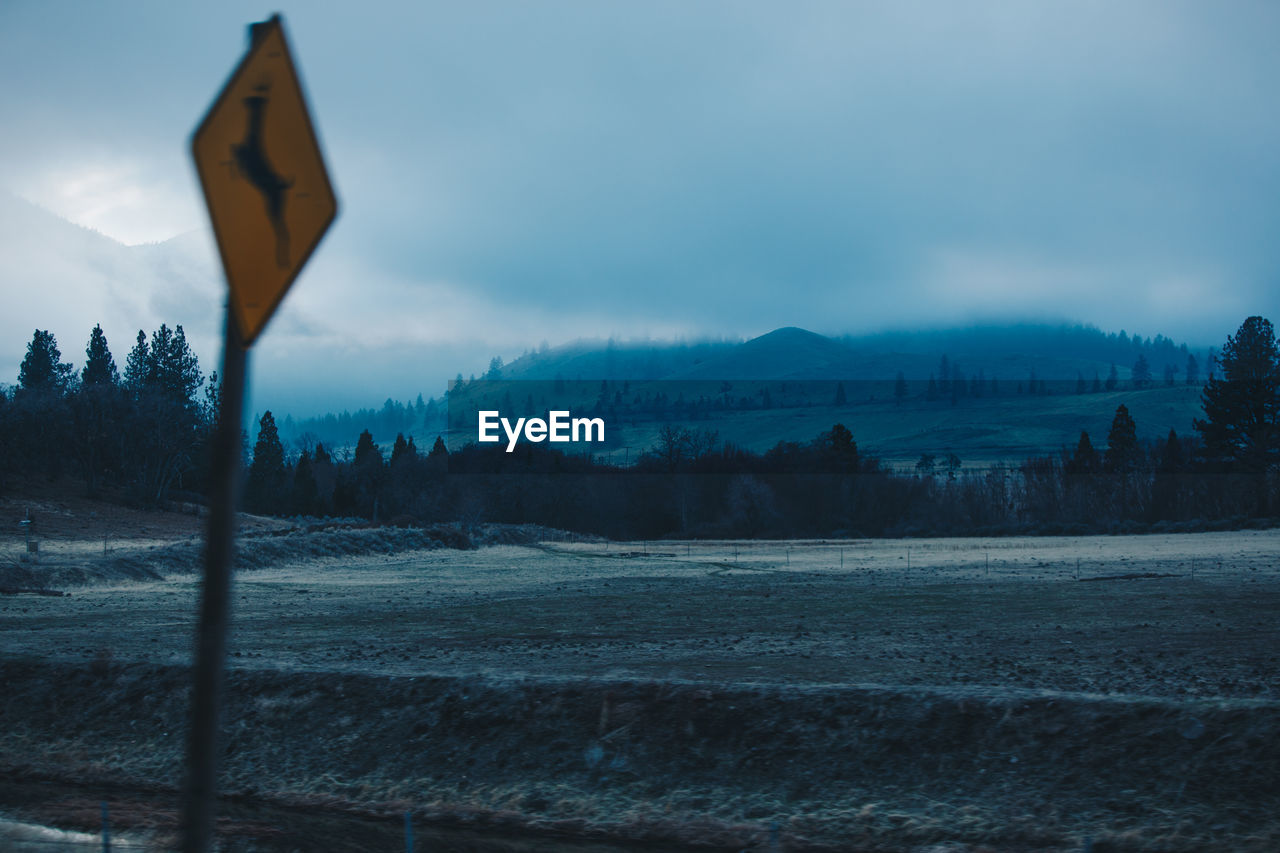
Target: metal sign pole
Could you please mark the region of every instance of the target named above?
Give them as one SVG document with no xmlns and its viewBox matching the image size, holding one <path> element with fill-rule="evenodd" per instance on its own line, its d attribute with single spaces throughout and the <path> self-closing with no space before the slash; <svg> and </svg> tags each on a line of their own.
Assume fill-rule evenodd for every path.
<svg viewBox="0 0 1280 853">
<path fill-rule="evenodd" d="M 223 354 L 221 399 L 218 423 L 212 445 L 209 511 L 205 553 L 205 573 L 201 593 L 187 751 L 187 776 L 183 810 L 183 853 L 207 853 L 212 835 L 217 784 L 219 727 L 224 672 L 235 526 L 235 505 L 241 465 L 241 428 L 247 357 L 232 312 L 228 306 Z"/>
<path fill-rule="evenodd" d="M 216 799 L 221 712 L 235 527 L 235 507 L 241 463 L 241 435 L 247 352 L 336 217 L 338 207 L 279 14 L 249 27 L 250 47 L 194 132 L 190 149 L 205 198 L 229 289 L 224 342 L 220 415 L 212 445 L 208 527 L 195 654 L 184 800 L 182 851 L 204 853 L 210 848 Z"/>
</svg>

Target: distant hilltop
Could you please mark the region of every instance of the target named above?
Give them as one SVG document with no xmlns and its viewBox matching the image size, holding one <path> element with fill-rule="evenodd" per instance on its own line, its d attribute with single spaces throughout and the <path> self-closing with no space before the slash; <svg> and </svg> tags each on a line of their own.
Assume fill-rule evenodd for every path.
<svg viewBox="0 0 1280 853">
<path fill-rule="evenodd" d="M 628 380 L 684 380 L 713 379 L 766 380 L 805 379 L 894 380 L 900 372 L 909 380 L 950 380 L 952 371 L 1015 382 L 1033 377 L 1048 381 L 1108 379 L 1114 364 L 1117 378 L 1128 380 L 1141 357 L 1155 380 L 1187 380 L 1189 360 L 1194 357 L 1193 371 L 1207 371 L 1211 354 L 1208 348 L 1193 348 L 1160 335 L 1148 339 L 1122 331 L 1110 334 L 1086 325 L 1029 323 L 980 325 L 944 330 L 887 332 L 868 335 L 829 337 L 796 327 L 783 327 L 747 341 L 676 342 L 593 340 L 527 352 L 507 365 L 495 357 L 486 376 L 505 379 Z"/>
</svg>

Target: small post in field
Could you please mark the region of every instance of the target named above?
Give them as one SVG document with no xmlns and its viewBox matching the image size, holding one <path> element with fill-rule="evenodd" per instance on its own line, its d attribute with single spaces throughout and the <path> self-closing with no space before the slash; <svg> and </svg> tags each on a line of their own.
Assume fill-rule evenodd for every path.
<svg viewBox="0 0 1280 853">
<path fill-rule="evenodd" d="M 104 800 L 100 802 L 101 814 L 101 825 L 102 849 L 103 853 L 110 853 L 111 847 L 110 841 L 108 803 Z"/>
<path fill-rule="evenodd" d="M 411 812 L 406 811 L 403 816 L 404 820 L 404 829 L 405 849 L 406 853 L 413 853 L 414 845 L 412 819 Z"/>
</svg>

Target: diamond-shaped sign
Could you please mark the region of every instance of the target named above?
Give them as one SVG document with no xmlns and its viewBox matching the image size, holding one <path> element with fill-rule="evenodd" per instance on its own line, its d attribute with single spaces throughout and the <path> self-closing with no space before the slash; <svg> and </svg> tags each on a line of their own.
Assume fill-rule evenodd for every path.
<svg viewBox="0 0 1280 853">
<path fill-rule="evenodd" d="M 230 291 L 230 303 L 245 347 L 253 343 L 337 215 L 337 202 L 278 15 L 253 27 L 253 43 L 191 138 L 192 154 L 205 196 Z"/>
</svg>

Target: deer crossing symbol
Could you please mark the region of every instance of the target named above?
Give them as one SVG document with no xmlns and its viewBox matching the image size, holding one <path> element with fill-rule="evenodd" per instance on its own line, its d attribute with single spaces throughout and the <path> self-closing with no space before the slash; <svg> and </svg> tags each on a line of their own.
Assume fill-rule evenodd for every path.
<svg viewBox="0 0 1280 853">
<path fill-rule="evenodd" d="M 289 233 L 284 217 L 284 208 L 287 191 L 293 187 L 294 180 L 285 178 L 272 167 L 263 148 L 262 132 L 264 115 L 268 102 L 269 85 L 254 86 L 254 93 L 242 100 L 247 112 L 245 136 L 241 142 L 231 146 L 234 167 L 262 195 L 267 215 L 276 235 L 276 265 L 283 270 L 289 267 Z"/>
</svg>

